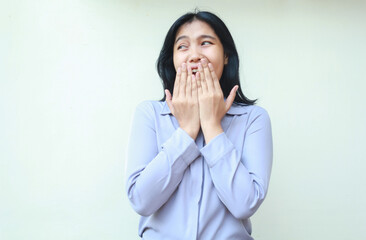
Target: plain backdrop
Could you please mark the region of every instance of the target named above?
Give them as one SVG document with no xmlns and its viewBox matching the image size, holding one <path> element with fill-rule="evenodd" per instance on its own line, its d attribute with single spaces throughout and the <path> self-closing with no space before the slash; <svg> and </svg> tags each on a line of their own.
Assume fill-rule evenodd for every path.
<svg viewBox="0 0 366 240">
<path fill-rule="evenodd" d="M 268 197 L 253 218 L 253 235 L 257 240 L 366 239 L 366 190 L 365 104 L 366 72 L 366 1 L 322 1 L 248 0 L 234 1 L 194 0 L 178 1 L 156 0 L 152 1 L 94 0 L 20 0 L 10 1 L 0 0 L 0 239 L 5 240 L 106 240 L 137 239 L 138 216 L 129 205 L 124 187 L 126 150 L 132 115 L 137 104 L 144 100 L 159 100 L 164 94 L 154 66 L 166 33 L 173 22 L 181 15 L 196 8 L 212 11 L 224 20 L 234 37 L 241 61 L 241 85 L 249 98 L 258 98 L 258 104 L 268 110 L 272 121 L 274 144 L 274 161 Z"/>
</svg>

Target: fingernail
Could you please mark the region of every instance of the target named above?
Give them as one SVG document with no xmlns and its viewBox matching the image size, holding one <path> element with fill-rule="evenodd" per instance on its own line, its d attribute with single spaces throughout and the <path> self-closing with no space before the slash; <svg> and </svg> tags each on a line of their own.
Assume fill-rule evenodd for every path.
<svg viewBox="0 0 366 240">
<path fill-rule="evenodd" d="M 186 63 L 183 63 L 182 66 L 182 70 L 186 70 Z"/>
<path fill-rule="evenodd" d="M 190 74 L 192 71 L 192 70 L 191 66 L 187 66 L 187 69 Z"/>
<path fill-rule="evenodd" d="M 198 70 L 201 71 L 202 71 L 202 67 L 201 63 L 198 63 Z"/>
<path fill-rule="evenodd" d="M 213 66 L 210 62 L 208 65 L 210 70 L 213 70 Z"/>
<path fill-rule="evenodd" d="M 181 67 L 178 67 L 177 73 L 180 74 L 181 72 Z"/>
<path fill-rule="evenodd" d="M 204 67 L 207 62 L 205 58 L 203 58 L 204 59 L 201 59 L 202 64 Z"/>
</svg>

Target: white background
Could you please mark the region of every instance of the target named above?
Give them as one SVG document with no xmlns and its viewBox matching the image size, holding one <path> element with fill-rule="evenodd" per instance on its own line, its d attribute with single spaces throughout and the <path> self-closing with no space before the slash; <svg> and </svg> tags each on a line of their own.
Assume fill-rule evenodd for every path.
<svg viewBox="0 0 366 240">
<path fill-rule="evenodd" d="M 244 92 L 251 98 L 259 98 L 258 104 L 268 110 L 272 121 L 274 144 L 274 162 L 268 198 L 253 218 L 253 236 L 258 240 L 365 239 L 366 190 L 365 104 L 366 48 L 366 1 L 250 1 L 208 1 L 68 0 L 0 1 L 0 239 L 9 240 L 83 240 L 137 239 L 138 217 L 129 205 L 125 192 L 124 181 L 125 154 L 132 114 L 136 105 L 143 100 L 160 99 L 164 93 L 155 69 L 155 63 L 168 28 L 180 16 L 196 7 L 214 12 L 224 20 L 234 37 L 241 59 L 241 79 Z"/>
</svg>

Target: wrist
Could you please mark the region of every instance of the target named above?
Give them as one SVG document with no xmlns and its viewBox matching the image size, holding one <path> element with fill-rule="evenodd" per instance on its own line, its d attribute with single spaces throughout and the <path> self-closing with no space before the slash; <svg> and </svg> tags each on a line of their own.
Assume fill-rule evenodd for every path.
<svg viewBox="0 0 366 240">
<path fill-rule="evenodd" d="M 185 128 L 182 127 L 183 130 L 194 140 L 196 139 L 199 131 L 199 129 L 197 130 L 198 129 L 188 128 L 187 127 Z"/>
<path fill-rule="evenodd" d="M 202 126 L 202 130 L 205 140 L 206 144 L 207 144 L 214 138 L 220 134 L 224 132 L 221 126 L 222 125 L 212 125 L 210 126 Z"/>
</svg>

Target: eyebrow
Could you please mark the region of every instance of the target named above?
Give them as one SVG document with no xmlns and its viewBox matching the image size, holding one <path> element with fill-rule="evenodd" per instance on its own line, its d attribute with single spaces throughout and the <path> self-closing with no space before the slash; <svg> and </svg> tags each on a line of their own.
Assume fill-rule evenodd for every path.
<svg viewBox="0 0 366 240">
<path fill-rule="evenodd" d="M 198 39 L 207 38 L 214 40 L 216 40 L 216 38 L 210 35 L 200 35 L 198 38 Z M 187 38 L 189 37 L 185 35 L 181 35 L 183 36 L 178 37 L 175 42 L 175 44 L 180 40 Z"/>
</svg>

